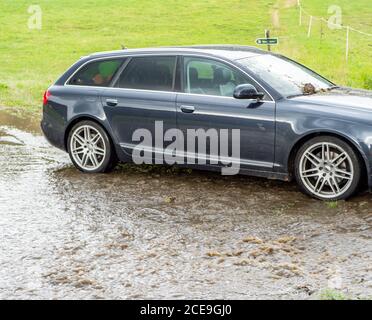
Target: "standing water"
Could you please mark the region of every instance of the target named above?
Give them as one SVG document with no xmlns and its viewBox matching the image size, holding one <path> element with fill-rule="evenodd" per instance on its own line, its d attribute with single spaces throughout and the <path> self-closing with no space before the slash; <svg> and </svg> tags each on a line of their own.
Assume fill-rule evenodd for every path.
<svg viewBox="0 0 372 320">
<path fill-rule="evenodd" d="M 0 108 L 0 299 L 166 299 L 248 299 L 315 298 L 326 288 L 338 290 L 351 297 L 372 297 L 372 194 L 363 194 L 349 201 L 329 204 L 308 198 L 299 192 L 295 184 L 241 176 L 223 177 L 215 173 L 180 170 L 164 167 L 121 166 L 109 175 L 85 175 L 72 168 L 68 155 L 50 146 L 41 135 L 38 120 L 20 115 L 16 116 Z"/>
</svg>

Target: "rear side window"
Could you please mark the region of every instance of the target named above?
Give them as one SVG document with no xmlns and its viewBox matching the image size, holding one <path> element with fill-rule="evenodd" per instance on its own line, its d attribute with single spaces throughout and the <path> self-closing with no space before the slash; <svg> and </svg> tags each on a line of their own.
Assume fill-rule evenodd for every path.
<svg viewBox="0 0 372 320">
<path fill-rule="evenodd" d="M 176 57 L 172 56 L 161 57 L 142 57 L 132 58 L 128 65 L 120 76 L 115 86 L 120 88 L 135 89 L 162 91 L 173 91 L 176 62 Z"/>
<path fill-rule="evenodd" d="M 94 86 L 107 87 L 111 82 L 114 76 L 123 62 L 123 59 L 111 59 L 109 60 L 101 60 L 89 63 L 76 73 L 69 82 L 70 85 L 90 86 Z"/>
</svg>

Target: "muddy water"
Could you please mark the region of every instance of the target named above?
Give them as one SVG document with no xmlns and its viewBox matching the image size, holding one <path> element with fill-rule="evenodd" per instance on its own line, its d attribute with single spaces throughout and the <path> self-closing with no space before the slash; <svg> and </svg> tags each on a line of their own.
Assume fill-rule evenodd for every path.
<svg viewBox="0 0 372 320">
<path fill-rule="evenodd" d="M 165 167 L 156 169 L 143 167 L 125 166 L 107 175 L 83 175 L 72 167 L 67 155 L 49 146 L 40 133 L 37 122 L 0 109 L 0 298 L 54 299 L 183 298 L 223 298 L 250 299 L 315 298 L 324 288 L 335 288 L 354 298 L 372 296 L 372 194 L 361 195 L 348 202 L 342 202 L 333 208 L 301 194 L 294 184 L 243 177 L 223 177 L 213 173 L 169 170 Z"/>
</svg>

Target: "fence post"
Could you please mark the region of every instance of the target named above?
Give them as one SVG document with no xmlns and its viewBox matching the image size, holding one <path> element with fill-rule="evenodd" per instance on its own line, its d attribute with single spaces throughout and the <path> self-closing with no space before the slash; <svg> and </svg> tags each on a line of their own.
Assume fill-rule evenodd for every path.
<svg viewBox="0 0 372 320">
<path fill-rule="evenodd" d="M 346 62 L 348 62 L 349 52 L 349 34 L 350 28 L 351 27 L 347 26 L 346 39 Z"/>
<path fill-rule="evenodd" d="M 308 35 L 306 36 L 310 37 L 311 35 L 311 30 L 312 26 L 313 16 L 310 16 L 309 27 L 308 31 Z"/>
</svg>

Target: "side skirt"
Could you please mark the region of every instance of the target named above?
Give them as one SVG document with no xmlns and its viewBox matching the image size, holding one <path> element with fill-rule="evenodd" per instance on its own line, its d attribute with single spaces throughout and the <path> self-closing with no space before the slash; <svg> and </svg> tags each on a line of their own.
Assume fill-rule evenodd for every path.
<svg viewBox="0 0 372 320">
<path fill-rule="evenodd" d="M 266 178 L 272 180 L 291 181 L 292 179 L 288 173 L 284 173 L 267 170 L 257 170 L 244 168 L 240 168 L 239 173 L 237 174 L 241 175 L 252 176 Z M 173 166 L 184 168 L 190 168 L 196 170 L 209 171 L 216 172 L 220 172 L 223 166 L 219 165 L 189 164 L 177 164 Z M 133 149 L 131 146 L 122 144 L 116 147 L 121 150 L 118 153 L 120 160 L 124 162 L 131 163 L 133 162 L 130 154 Z M 268 168 L 269 169 L 268 163 L 265 163 Z M 165 167 L 170 165 L 164 164 Z"/>
</svg>

